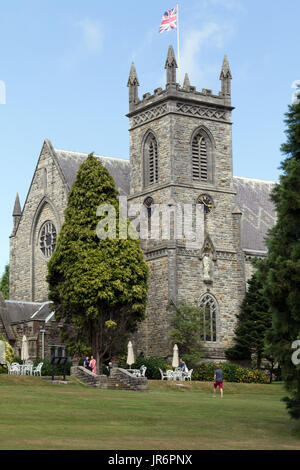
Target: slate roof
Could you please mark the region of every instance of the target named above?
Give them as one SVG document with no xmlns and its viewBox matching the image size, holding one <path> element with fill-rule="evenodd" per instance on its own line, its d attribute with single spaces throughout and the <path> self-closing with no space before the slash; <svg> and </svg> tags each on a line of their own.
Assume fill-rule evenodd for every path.
<svg viewBox="0 0 300 470">
<path fill-rule="evenodd" d="M 275 222 L 275 212 L 273 203 L 269 200 L 270 192 L 275 182 L 242 177 L 233 177 L 234 189 L 237 192 L 236 205 L 242 212 L 242 248 L 246 250 L 255 251 L 266 251 L 264 239 L 269 228 L 273 226 Z M 108 170 L 115 181 L 116 186 L 121 195 L 129 195 L 130 189 L 130 164 L 129 160 L 117 158 L 95 155 L 103 164 Z M 71 188 L 81 163 L 87 158 L 88 154 L 58 149 L 53 149 L 61 169 L 69 187 Z"/>
<path fill-rule="evenodd" d="M 266 251 L 265 241 L 264 240 L 268 230 L 274 225 L 276 218 L 274 205 L 270 199 L 270 193 L 275 184 L 274 182 L 255 179 L 242 177 L 233 177 L 234 188 L 237 193 L 236 204 L 242 212 L 242 248 L 245 250 L 262 251 Z"/>
<path fill-rule="evenodd" d="M 128 160 L 117 158 L 94 155 L 104 166 L 109 172 L 114 179 L 117 189 L 121 195 L 128 195 L 130 190 L 130 165 Z M 81 163 L 87 158 L 88 154 L 58 149 L 53 149 L 61 169 L 69 187 L 71 188 L 76 176 L 78 170 Z"/>
<path fill-rule="evenodd" d="M 5 303 L 8 316 L 10 324 L 22 322 L 27 322 L 33 320 L 31 319 L 45 321 L 50 314 L 49 302 L 34 302 L 10 301 L 6 300 Z"/>
</svg>

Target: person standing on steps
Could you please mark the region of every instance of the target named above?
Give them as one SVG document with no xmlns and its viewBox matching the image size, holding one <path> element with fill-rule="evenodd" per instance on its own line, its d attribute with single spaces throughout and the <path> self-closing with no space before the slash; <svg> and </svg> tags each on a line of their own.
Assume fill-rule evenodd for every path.
<svg viewBox="0 0 300 470">
<path fill-rule="evenodd" d="M 96 361 L 92 355 L 91 354 L 91 359 L 89 365 L 89 367 L 92 369 L 89 369 L 93 372 L 92 373 L 96 374 Z"/>
</svg>

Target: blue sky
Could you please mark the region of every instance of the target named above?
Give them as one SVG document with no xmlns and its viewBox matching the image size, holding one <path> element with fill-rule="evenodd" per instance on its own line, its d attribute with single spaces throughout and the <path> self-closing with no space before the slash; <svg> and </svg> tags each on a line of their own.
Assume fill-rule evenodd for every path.
<svg viewBox="0 0 300 470">
<path fill-rule="evenodd" d="M 140 83 L 139 96 L 165 84 L 164 64 L 169 43 L 176 47 L 176 32 L 157 34 L 163 11 L 176 5 L 169 0 L 145 2 L 134 0 L 123 1 L 35 0 L 17 0 L 13 2 L 2 2 L 0 18 L 0 80 L 6 85 L 6 104 L 0 104 L 0 157 L 1 161 L 0 208 L 1 221 L 0 236 L 0 272 L 9 259 L 9 238 L 12 228 L 12 213 L 16 192 L 20 194 L 21 204 L 24 203 L 43 141 L 46 137 L 50 139 L 54 147 L 125 158 L 129 157 L 128 121 L 125 115 L 128 111 L 128 90 L 126 86 L 131 63 L 134 59 Z M 183 0 L 179 2 L 182 76 L 188 71 L 191 83 L 199 89 L 208 88 L 217 93 L 220 88 L 219 75 L 224 53 L 228 55 L 233 77 L 232 85 L 233 119 L 233 151 L 234 175 L 277 181 L 281 162 L 280 145 L 285 139 L 283 118 L 293 94 L 292 83 L 300 78 L 299 55 L 299 32 L 300 0 Z"/>
</svg>

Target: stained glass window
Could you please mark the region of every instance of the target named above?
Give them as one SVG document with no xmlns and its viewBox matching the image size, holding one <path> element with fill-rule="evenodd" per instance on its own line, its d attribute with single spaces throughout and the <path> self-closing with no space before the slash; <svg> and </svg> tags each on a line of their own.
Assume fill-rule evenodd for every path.
<svg viewBox="0 0 300 470">
<path fill-rule="evenodd" d="M 55 227 L 53 223 L 50 221 L 46 221 L 42 227 L 40 234 L 40 248 L 43 254 L 46 258 L 50 258 L 56 247 L 57 232 Z"/>
</svg>

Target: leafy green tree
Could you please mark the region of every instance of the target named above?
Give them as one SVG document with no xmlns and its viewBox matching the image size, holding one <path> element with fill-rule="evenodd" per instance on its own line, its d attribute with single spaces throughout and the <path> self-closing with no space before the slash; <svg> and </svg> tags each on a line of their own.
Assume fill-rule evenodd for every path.
<svg viewBox="0 0 300 470">
<path fill-rule="evenodd" d="M 258 270 L 252 276 L 248 282 L 248 289 L 243 300 L 240 313 L 237 317 L 238 321 L 235 331 L 235 345 L 226 351 L 226 357 L 231 360 L 245 360 L 250 361 L 254 354 L 256 358 L 256 367 L 260 368 L 262 359 L 265 355 L 264 353 L 266 332 L 271 328 L 272 320 L 271 314 L 269 311 L 269 306 L 263 292 L 263 285 L 260 279 Z M 255 260 L 253 263 L 256 269 L 260 270 L 264 262 L 260 260 Z"/>
<path fill-rule="evenodd" d="M 130 238 L 126 239 L 111 238 L 106 215 L 96 218 L 97 208 L 102 204 L 108 204 L 114 208 L 118 222 L 119 209 L 118 194 L 113 180 L 109 173 L 91 153 L 80 167 L 68 198 L 68 203 L 65 213 L 65 220 L 59 235 L 56 249 L 48 264 L 49 297 L 56 312 L 56 318 L 64 324 L 63 337 L 71 352 L 84 353 L 89 349 L 97 361 L 97 371 L 101 370 L 103 360 L 107 355 L 124 350 L 124 343 L 130 333 L 135 331 L 139 323 L 144 319 L 146 307 L 148 268 L 143 256 L 138 240 Z M 99 239 L 96 232 L 98 222 L 107 228 L 107 239 Z M 119 223 L 117 223 L 116 236 L 119 232 Z M 124 224 L 128 228 L 128 220 Z"/>
<path fill-rule="evenodd" d="M 178 302 L 177 304 L 173 304 L 169 307 L 174 313 L 172 320 L 172 328 L 170 332 L 171 341 L 179 347 L 180 355 L 189 365 L 189 367 L 195 367 L 203 355 L 203 337 L 205 325 L 204 314 L 204 309 L 200 308 L 196 305 L 190 305 L 183 302 Z"/>
<path fill-rule="evenodd" d="M 9 299 L 9 265 L 7 265 L 6 264 L 4 273 L 2 276 L 0 282 L 0 291 L 2 292 L 3 296 L 5 299 Z"/>
<path fill-rule="evenodd" d="M 282 173 L 279 184 L 275 186 L 272 195 L 272 199 L 276 207 L 277 215 L 277 222 L 270 232 L 267 240 L 268 254 L 264 270 L 264 294 L 270 306 L 272 317 L 272 331 L 269 336 L 269 341 L 276 359 L 280 364 L 285 385 L 289 395 L 285 399 L 290 415 L 296 419 L 300 419 L 300 365 L 294 365 L 291 359 L 292 353 L 292 343 L 299 337 L 300 329 L 300 297 L 299 292 L 300 278 L 300 150 L 300 102 L 291 105 L 285 119 L 287 139 L 286 143 L 282 145 L 281 150 L 287 156 L 281 164 Z"/>
</svg>

